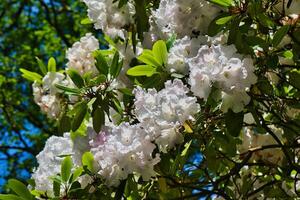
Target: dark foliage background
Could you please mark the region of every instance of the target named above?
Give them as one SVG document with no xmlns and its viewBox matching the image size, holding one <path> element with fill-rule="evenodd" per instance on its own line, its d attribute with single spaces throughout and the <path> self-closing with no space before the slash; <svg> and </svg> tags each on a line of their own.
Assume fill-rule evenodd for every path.
<svg viewBox="0 0 300 200">
<path fill-rule="evenodd" d="M 57 133 L 54 122 L 49 122 L 47 118 L 43 115 L 33 101 L 31 85 L 20 76 L 19 68 L 24 68 L 33 71 L 39 70 L 36 60 L 36 56 L 46 62 L 50 56 L 55 57 L 59 67 L 62 68 L 66 54 L 61 54 L 77 40 L 88 31 L 92 31 L 92 27 L 88 25 L 81 25 L 80 21 L 86 17 L 86 9 L 81 1 L 73 0 L 10 0 L 8 1 L 0 1 L 0 105 L 0 191 L 3 191 L 3 186 L 8 179 L 13 177 L 25 180 L 30 177 L 30 173 L 35 165 L 35 155 L 39 153 L 43 147 L 46 138 Z"/>
</svg>

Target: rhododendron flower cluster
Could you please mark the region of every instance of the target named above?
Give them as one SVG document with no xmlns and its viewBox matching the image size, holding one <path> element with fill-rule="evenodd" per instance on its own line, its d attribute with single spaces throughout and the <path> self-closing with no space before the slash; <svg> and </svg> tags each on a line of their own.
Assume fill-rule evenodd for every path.
<svg viewBox="0 0 300 200">
<path fill-rule="evenodd" d="M 31 177 L 35 180 L 36 184 L 36 190 L 47 191 L 48 195 L 52 195 L 52 189 L 53 185 L 51 180 L 50 182 L 50 178 L 60 173 L 60 168 L 62 159 L 64 158 L 61 156 L 68 155 L 72 155 L 72 145 L 73 147 L 72 141 L 71 141 L 69 136 L 67 134 L 63 137 L 61 137 L 53 136 L 48 139 L 43 150 L 37 156 L 37 160 L 39 165 L 37 169 L 35 169 Z"/>
<path fill-rule="evenodd" d="M 66 52 L 67 63 L 65 71 L 56 72 L 48 69 L 43 78 L 36 77 L 33 87 L 34 100 L 49 117 L 57 118 L 62 137 L 53 136 L 48 139 L 44 149 L 37 157 L 39 165 L 32 176 L 37 185 L 35 189 L 44 191 L 52 197 L 52 176 L 62 176 L 60 165 L 65 155 L 70 155 L 74 166 L 82 170 L 76 181 L 70 179 L 63 183 L 67 193 L 76 185 L 76 189 L 91 192 L 100 190 L 111 198 L 118 196 L 119 190 L 126 191 L 124 198 L 134 198 L 133 190 L 147 190 L 140 199 L 147 199 L 148 190 L 160 190 L 166 193 L 156 198 L 164 198 L 173 192 L 173 187 L 187 185 L 192 195 L 204 188 L 207 193 L 216 190 L 208 198 L 215 196 L 221 199 L 231 199 L 214 184 L 226 185 L 225 190 L 236 198 L 243 198 L 250 193 L 253 198 L 264 197 L 261 191 L 266 179 L 276 180 L 286 172 L 281 168 L 286 162 L 299 171 L 297 151 L 288 151 L 284 148 L 298 143 L 289 142 L 287 138 L 296 132 L 298 125 L 298 109 L 291 107 L 282 107 L 293 102 L 290 97 L 298 94 L 299 82 L 287 85 L 300 78 L 298 69 L 289 71 L 287 66 L 278 74 L 273 68 L 280 65 L 280 57 L 289 58 L 295 64 L 298 58 L 295 52 L 287 50 L 295 34 L 285 41 L 281 34 L 290 30 L 288 25 L 275 34 L 276 25 L 266 20 L 272 16 L 261 14 L 246 22 L 239 16 L 249 14 L 244 9 L 249 5 L 243 2 L 191 0 L 164 0 L 152 2 L 142 1 L 142 7 L 137 1 L 91 0 L 82 0 L 87 7 L 88 17 L 96 29 L 102 30 L 101 40 L 89 33 L 73 44 Z M 199 153 L 203 154 L 203 163 L 192 167 L 196 170 L 185 173 L 185 165 L 192 156 Z M 273 42 L 256 39 L 255 33 L 271 27 L 273 35 L 267 38 Z M 252 30 L 248 48 L 243 49 L 235 40 L 242 40 L 249 28 Z M 253 190 L 248 188 L 246 195 L 239 190 L 247 190 L 246 179 L 255 181 Z M 272 177 L 261 176 L 262 170 L 268 171 L 262 167 L 271 167 Z M 293 128 L 277 124 L 280 120 L 286 123 L 291 117 L 293 121 Z M 231 27 L 225 27 L 231 22 L 243 31 L 234 32 Z M 215 24 L 220 32 L 213 34 L 209 31 Z M 108 49 L 99 49 L 101 43 L 106 45 Z M 284 116 L 278 115 L 278 110 L 286 112 Z M 258 40 L 260 45 L 252 45 L 253 40 Z M 258 30 L 256 23 L 260 20 L 264 20 L 260 25 Z M 253 3 L 248 6 L 254 10 L 257 6 Z M 270 55 L 276 57 L 271 59 L 264 59 Z M 276 51 L 284 48 L 284 54 Z M 268 71 L 268 65 L 272 65 L 273 69 Z M 282 89 L 277 89 L 276 85 L 282 85 Z M 203 182 L 201 176 L 209 179 Z M 293 184 L 287 183 L 284 188 Z M 282 81 L 282 76 L 288 80 Z"/>
<path fill-rule="evenodd" d="M 54 85 L 57 84 L 68 85 L 70 84 L 70 80 L 66 79 L 65 75 L 57 72 L 48 72 L 43 79 L 41 84 L 37 82 L 36 81 L 33 85 L 33 93 L 35 102 L 40 106 L 41 110 L 47 114 L 49 118 L 53 118 L 58 117 L 58 116 L 61 111 L 61 100 L 59 96 L 59 89 Z"/>
<path fill-rule="evenodd" d="M 69 62 L 67 64 L 68 69 L 75 69 L 82 75 L 87 72 L 93 73 L 93 74 L 97 72 L 97 71 L 95 67 L 95 59 L 92 54 L 95 50 L 99 49 L 99 43 L 97 39 L 90 33 L 88 33 L 83 37 L 81 38 L 79 42 L 75 42 L 72 47 L 67 50 L 66 55 L 67 58 Z"/>
<path fill-rule="evenodd" d="M 133 17 L 135 13 L 134 5 L 132 4 L 131 0 L 124 6 L 119 9 L 117 4 L 115 4 L 113 0 L 82 0 L 88 8 L 88 16 L 94 24 L 95 29 L 100 29 L 104 31 L 108 35 L 113 38 L 118 37 L 125 38 L 125 26 L 128 26 L 134 22 Z"/>
<path fill-rule="evenodd" d="M 207 33 L 207 29 L 209 24 L 217 15 L 220 10 L 219 8 L 204 0 L 162 0 L 157 10 L 153 11 L 153 18 L 158 27 L 159 30 L 163 33 L 170 36 L 170 35 L 175 34 L 180 38 L 186 36 L 191 36 L 196 35 L 203 34 Z"/>
<path fill-rule="evenodd" d="M 98 173 L 104 178 L 106 183 L 110 186 L 118 186 L 121 180 L 126 179 L 129 174 L 136 172 L 142 176 L 145 181 L 156 175 L 152 167 L 160 161 L 158 154 L 153 158 L 152 153 L 156 146 L 151 142 L 150 137 L 146 134 L 145 130 L 138 125 L 129 125 L 127 122 L 117 127 L 109 127 L 98 134 L 95 139 L 90 142 L 91 146 L 91 151 L 94 155 L 94 158 L 97 163 L 97 167 L 99 168 Z"/>
<path fill-rule="evenodd" d="M 179 129 L 186 121 L 190 120 L 194 120 L 194 115 L 198 112 L 200 108 L 195 97 L 190 97 L 186 95 L 189 91 L 187 87 L 179 80 L 176 79 L 172 82 L 168 80 L 165 84 L 165 88 L 158 92 L 154 89 L 149 89 L 147 92 L 141 88 L 138 87 L 134 92 L 135 94 L 135 112 L 137 119 L 141 122 L 142 126 L 149 134 L 151 140 L 155 140 L 159 147 L 162 152 L 167 152 L 167 149 L 173 148 L 177 144 L 183 142 L 183 137 L 179 130 Z"/>
<path fill-rule="evenodd" d="M 246 89 L 256 82 L 256 77 L 253 72 L 254 70 L 253 62 L 250 58 L 239 59 L 240 55 L 236 54 L 236 50 L 234 46 L 213 45 L 211 46 L 204 46 L 199 49 L 197 56 L 189 60 L 190 72 L 190 79 L 191 89 L 195 95 L 201 98 L 207 99 L 210 93 L 213 84 L 222 91 L 223 105 L 223 110 L 226 111 L 230 108 L 236 112 L 240 112 L 244 106 L 248 104 L 250 100 L 246 93 Z M 226 102 L 229 98 L 232 103 Z"/>
</svg>

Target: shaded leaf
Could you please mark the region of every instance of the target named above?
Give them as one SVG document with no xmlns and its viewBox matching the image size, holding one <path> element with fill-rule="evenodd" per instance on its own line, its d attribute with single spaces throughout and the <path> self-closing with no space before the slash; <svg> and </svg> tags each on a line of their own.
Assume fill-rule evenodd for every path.
<svg viewBox="0 0 300 200">
<path fill-rule="evenodd" d="M 82 102 L 78 105 L 77 110 L 74 117 L 72 124 L 72 131 L 76 131 L 80 126 L 85 117 L 88 108 L 87 107 L 87 103 L 83 101 L 84 102 Z"/>
<path fill-rule="evenodd" d="M 225 115 L 225 123 L 227 131 L 229 134 L 235 137 L 239 136 L 240 132 L 242 128 L 243 124 L 244 113 L 242 112 L 238 113 L 234 113 L 230 108 L 227 113 Z"/>
<path fill-rule="evenodd" d="M 70 77 L 75 85 L 79 88 L 85 87 L 84 86 L 84 81 L 80 74 L 75 70 L 74 69 L 71 69 L 67 70 L 67 73 Z"/>
</svg>

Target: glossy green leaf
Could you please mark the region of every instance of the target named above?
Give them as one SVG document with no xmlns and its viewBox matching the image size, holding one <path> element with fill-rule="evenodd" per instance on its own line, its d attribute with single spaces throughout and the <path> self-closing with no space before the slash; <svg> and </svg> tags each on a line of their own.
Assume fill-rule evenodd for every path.
<svg viewBox="0 0 300 200">
<path fill-rule="evenodd" d="M 93 23 L 88 17 L 83 19 L 79 22 L 83 25 L 92 24 Z"/>
<path fill-rule="evenodd" d="M 174 43 L 176 40 L 176 35 L 175 34 L 171 34 L 173 35 L 167 39 L 169 40 L 166 41 L 167 50 L 169 51 L 171 47 L 172 48 L 174 44 Z"/>
<path fill-rule="evenodd" d="M 22 198 L 16 195 L 10 194 L 0 194 L 0 200 L 28 200 L 23 198 Z"/>
<path fill-rule="evenodd" d="M 120 65 L 119 64 L 119 59 L 120 57 L 118 52 L 116 51 L 113 58 L 110 70 L 110 74 L 114 77 L 117 77 L 119 74 L 121 70 L 122 66 Z"/>
<path fill-rule="evenodd" d="M 274 27 L 274 22 L 264 13 L 259 13 L 257 16 L 258 19 L 261 24 L 265 27 L 271 28 Z"/>
<path fill-rule="evenodd" d="M 289 50 L 283 52 L 283 56 L 288 59 L 292 59 L 293 57 L 293 52 Z"/>
<path fill-rule="evenodd" d="M 124 94 L 130 96 L 134 96 L 132 93 L 132 89 L 126 88 L 120 88 L 117 90 Z"/>
<path fill-rule="evenodd" d="M 62 162 L 61 167 L 61 177 L 64 182 L 67 182 L 69 180 L 71 173 L 71 172 L 73 165 L 72 158 L 69 156 L 67 156 L 67 158 L 66 156 Z"/>
<path fill-rule="evenodd" d="M 93 166 L 94 160 L 93 154 L 90 152 L 85 152 L 82 157 L 82 162 L 83 166 L 86 166 L 89 171 L 92 172 L 93 172 L 94 168 Z"/>
<path fill-rule="evenodd" d="M 162 66 L 167 64 L 168 57 L 168 53 L 166 43 L 162 40 L 160 40 L 154 43 L 152 51 L 153 51 L 154 56 L 159 63 L 161 67 Z"/>
<path fill-rule="evenodd" d="M 9 179 L 8 182 L 7 187 L 14 191 L 15 193 L 24 199 L 28 200 L 33 199 L 33 198 L 30 192 L 26 186 L 21 182 L 15 179 Z"/>
<path fill-rule="evenodd" d="M 151 77 L 156 71 L 157 70 L 153 67 L 148 65 L 140 65 L 129 69 L 127 72 L 128 75 L 133 76 L 144 76 Z"/>
<path fill-rule="evenodd" d="M 20 71 L 22 73 L 22 77 L 23 77 L 28 80 L 31 81 L 36 81 L 40 83 L 42 83 L 42 76 L 40 74 L 26 70 L 26 69 L 21 68 Z"/>
<path fill-rule="evenodd" d="M 54 195 L 55 197 L 59 197 L 60 195 L 60 186 L 61 186 L 60 182 L 56 181 L 53 181 L 53 189 Z"/>
<path fill-rule="evenodd" d="M 56 62 L 54 58 L 52 56 L 48 61 L 48 71 L 51 72 L 56 72 Z"/>
<path fill-rule="evenodd" d="M 216 22 L 217 25 L 222 25 L 227 23 L 232 20 L 234 16 L 230 15 L 231 16 L 227 16 L 217 19 Z"/>
<path fill-rule="evenodd" d="M 80 167 L 76 169 L 73 173 L 71 177 L 71 182 L 73 182 L 77 180 L 81 175 L 83 171 L 83 169 L 84 168 Z"/>
<path fill-rule="evenodd" d="M 67 94 L 79 96 L 81 94 L 81 90 L 77 88 L 70 88 L 59 84 L 55 84 L 55 86 L 59 89 L 63 91 Z"/>
<path fill-rule="evenodd" d="M 212 0 L 210 1 L 216 4 L 224 7 L 228 7 L 233 5 L 234 1 L 232 0 Z"/>
<path fill-rule="evenodd" d="M 99 107 L 97 106 L 93 113 L 93 127 L 96 132 L 99 133 L 101 129 L 102 125 L 104 125 L 105 121 L 105 114 L 101 107 Z"/>
<path fill-rule="evenodd" d="M 79 88 L 80 88 L 84 87 L 84 81 L 80 74 L 75 70 L 74 69 L 71 69 L 67 70 L 67 73 L 72 80 L 75 85 Z"/>
<path fill-rule="evenodd" d="M 183 151 L 181 152 L 181 156 L 186 156 L 189 149 L 192 143 L 192 140 L 188 142 L 183 146 L 185 147 Z"/>
<path fill-rule="evenodd" d="M 150 66 L 156 67 L 160 67 L 161 65 L 157 59 L 155 57 L 152 51 L 150 50 L 144 50 L 143 52 L 137 59 L 142 62 Z"/>
<path fill-rule="evenodd" d="M 76 131 L 80 126 L 84 119 L 87 112 L 87 103 L 83 101 L 79 104 L 73 120 L 72 125 L 72 131 Z"/>
<path fill-rule="evenodd" d="M 288 32 L 290 27 L 289 25 L 284 25 L 286 26 L 282 26 L 275 34 L 273 38 L 273 45 L 274 47 L 278 46 L 284 37 Z"/>
<path fill-rule="evenodd" d="M 45 65 L 42 60 L 40 60 L 37 56 L 36 58 L 37 62 L 40 69 L 44 76 L 45 75 L 46 75 L 48 71 L 47 72 L 47 67 Z"/>
<path fill-rule="evenodd" d="M 59 119 L 58 124 L 58 132 L 62 134 L 66 132 L 69 132 L 71 129 L 71 118 L 69 116 L 65 115 L 64 115 Z"/>
<path fill-rule="evenodd" d="M 101 74 L 107 75 L 109 71 L 109 67 L 105 57 L 102 55 L 101 51 L 95 51 L 94 54 L 96 61 L 96 67 Z"/>
</svg>

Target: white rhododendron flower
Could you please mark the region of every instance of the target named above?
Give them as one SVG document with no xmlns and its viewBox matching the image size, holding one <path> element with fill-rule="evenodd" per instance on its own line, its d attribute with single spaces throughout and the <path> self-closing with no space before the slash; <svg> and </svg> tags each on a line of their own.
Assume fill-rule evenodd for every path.
<svg viewBox="0 0 300 200">
<path fill-rule="evenodd" d="M 188 59 L 196 57 L 201 46 L 206 45 L 212 45 L 225 44 L 227 41 L 227 34 L 221 34 L 214 37 L 204 36 L 199 36 L 196 38 L 191 38 L 187 36 L 181 39 L 177 39 L 174 43 L 170 49 L 168 56 L 168 62 L 167 69 L 172 73 L 174 72 L 183 74 L 187 74 L 189 71 L 189 66 Z"/>
<path fill-rule="evenodd" d="M 189 36 L 198 35 L 199 33 L 206 34 L 209 23 L 217 16 L 221 9 L 204 0 L 161 0 L 159 6 L 157 10 L 153 11 L 153 18 L 155 22 L 161 31 L 169 36 L 175 33 L 179 39 L 185 36 Z"/>
<path fill-rule="evenodd" d="M 232 45 L 228 46 L 222 45 L 213 45 L 209 46 L 205 45 L 199 49 L 197 56 L 190 59 L 188 61 L 190 69 L 190 77 L 189 81 L 191 86 L 191 91 L 197 96 L 201 98 L 207 99 L 211 91 L 212 85 L 224 92 L 222 96 L 224 101 L 222 110 L 226 113 L 229 107 L 234 111 L 237 112 L 241 111 L 243 107 L 249 103 L 250 99 L 246 93 L 246 91 L 250 88 L 252 84 L 256 83 L 256 77 L 254 73 L 254 68 L 252 59 L 248 58 L 242 58 L 242 56 L 236 53 L 236 48 Z M 239 97 L 243 97 L 238 101 Z M 237 104 L 235 100 L 238 100 Z"/>
<path fill-rule="evenodd" d="M 242 138 L 242 144 L 238 146 L 238 149 L 240 153 L 244 153 L 248 151 L 249 149 L 253 149 L 268 145 L 278 144 L 274 138 L 269 134 L 261 134 L 257 133 L 254 129 L 248 128 L 247 127 L 243 129 Z M 252 153 L 251 161 L 263 161 L 275 164 L 281 164 L 283 160 L 284 154 L 280 148 L 269 148 L 271 149 L 266 149 Z M 280 140 L 282 140 L 283 132 L 283 130 L 274 126 L 269 126 L 269 127 Z"/>
<path fill-rule="evenodd" d="M 178 130 L 180 126 L 184 124 L 185 121 L 189 120 L 193 120 L 194 115 L 199 112 L 200 106 L 196 103 L 197 99 L 194 97 L 190 97 L 186 94 L 190 91 L 183 83 L 181 80 L 176 79 L 172 82 L 168 80 L 165 84 L 165 88 L 158 92 L 154 89 L 149 89 L 146 91 L 139 87 L 134 90 L 135 98 L 135 113 L 137 118 L 141 123 L 143 128 L 148 132 L 152 140 L 154 140 L 158 144 L 161 151 L 165 152 L 169 149 L 173 148 L 175 144 L 181 143 L 183 140 L 183 136 Z"/>
<path fill-rule="evenodd" d="M 72 84 L 70 79 L 66 79 L 65 75 L 62 74 L 57 72 L 48 72 L 43 79 L 41 84 L 34 82 L 32 86 L 33 90 L 34 100 L 35 101 L 37 105 L 39 105 L 42 111 L 47 114 L 49 118 L 54 118 L 58 117 L 61 110 L 61 100 L 58 95 L 60 91 L 58 88 L 56 88 L 55 84 L 65 85 L 66 86 Z"/>
<path fill-rule="evenodd" d="M 134 21 L 133 17 L 135 13 L 134 5 L 130 1 L 121 8 L 118 8 L 118 3 L 116 3 L 112 0 L 82 0 L 87 5 L 88 9 L 88 17 L 94 24 L 95 29 L 101 29 L 104 33 L 108 35 L 112 38 L 120 37 L 124 39 L 125 35 L 124 28 L 129 25 L 133 23 Z"/>
<path fill-rule="evenodd" d="M 50 178 L 54 176 L 61 173 L 61 164 L 65 156 L 71 156 L 74 167 L 82 166 L 81 160 L 83 153 L 90 150 L 89 141 L 89 137 L 92 137 L 94 134 L 86 136 L 78 136 L 72 141 L 69 133 L 65 133 L 63 137 L 51 136 L 47 141 L 43 150 L 37 155 L 38 167 L 33 171 L 32 177 L 35 181 L 36 185 L 35 189 L 37 190 L 46 191 L 48 195 L 52 195 L 53 186 L 53 182 Z M 79 177 L 78 181 L 80 182 L 82 188 L 88 184 L 92 182 L 92 178 L 87 175 L 82 175 L 84 176 Z M 88 129 L 88 134 L 92 131 L 90 127 Z M 61 193 L 65 191 L 61 187 Z"/>
<path fill-rule="evenodd" d="M 99 49 L 99 43 L 97 39 L 90 33 L 88 33 L 83 37 L 81 38 L 79 42 L 75 42 L 72 47 L 67 50 L 66 54 L 67 60 L 68 58 L 67 68 L 70 69 L 74 69 L 76 70 L 82 75 L 87 72 L 97 73 L 97 70 L 95 66 L 95 60 L 92 53 L 96 50 Z"/>
<path fill-rule="evenodd" d="M 134 172 L 140 174 L 144 180 L 148 180 L 155 175 L 153 168 L 154 165 L 158 163 L 160 160 L 158 153 L 154 158 L 152 155 L 153 150 L 155 149 L 155 145 L 151 142 L 144 129 L 143 129 L 138 125 L 129 125 L 128 123 L 124 123 L 117 127 L 106 128 L 97 135 L 95 139 L 91 140 L 90 144 L 92 145 L 91 151 L 94 155 L 94 159 L 97 163 L 98 169 L 98 173 L 104 178 L 107 185 L 112 186 L 118 186 L 121 180 L 126 179 L 128 175 Z"/>
<path fill-rule="evenodd" d="M 64 158 L 60 156 L 67 155 L 71 155 L 72 153 L 72 142 L 68 135 L 67 134 L 63 137 L 51 136 L 47 141 L 43 150 L 37 156 L 38 168 L 33 171 L 32 177 L 35 181 L 36 185 L 35 189 L 37 190 L 46 191 L 48 195 L 52 195 L 53 186 L 53 182 L 50 178 L 60 173 L 61 171 L 61 163 Z"/>
</svg>

